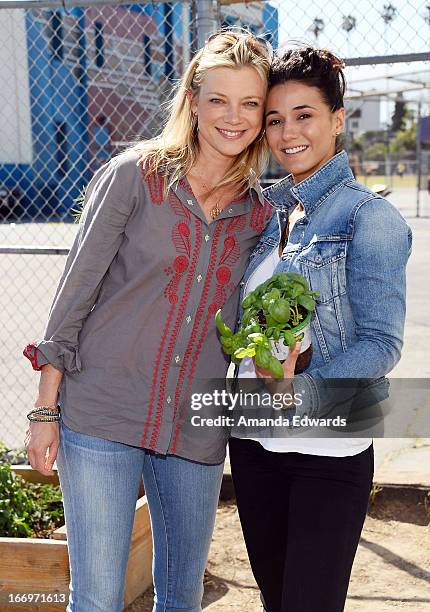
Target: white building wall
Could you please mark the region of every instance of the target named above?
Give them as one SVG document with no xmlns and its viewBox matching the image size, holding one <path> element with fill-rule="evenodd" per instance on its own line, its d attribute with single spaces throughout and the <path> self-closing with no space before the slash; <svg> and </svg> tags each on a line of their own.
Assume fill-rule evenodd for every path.
<svg viewBox="0 0 430 612">
<path fill-rule="evenodd" d="M 32 149 L 30 103 L 26 31 L 25 26 L 25 10 L 11 9 L 0 10 L 0 164 L 13 163 L 30 164 L 32 160 Z"/>
<path fill-rule="evenodd" d="M 347 114 L 348 126 L 348 131 L 356 136 L 368 131 L 376 131 L 382 129 L 380 115 L 380 98 L 362 98 L 364 99 L 352 100 L 347 100 L 345 105 Z"/>
</svg>

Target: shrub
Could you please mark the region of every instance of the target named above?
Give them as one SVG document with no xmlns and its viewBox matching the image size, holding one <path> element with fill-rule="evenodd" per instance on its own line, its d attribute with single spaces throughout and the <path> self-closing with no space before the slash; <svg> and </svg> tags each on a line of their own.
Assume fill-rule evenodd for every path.
<svg viewBox="0 0 430 612">
<path fill-rule="evenodd" d="M 60 486 L 54 485 L 26 482 L 22 477 L 13 473 L 11 469 L 11 464 L 18 456 L 22 456 L 22 451 L 10 451 L 0 441 L 0 537 L 44 537 L 64 523 L 64 514 Z"/>
</svg>

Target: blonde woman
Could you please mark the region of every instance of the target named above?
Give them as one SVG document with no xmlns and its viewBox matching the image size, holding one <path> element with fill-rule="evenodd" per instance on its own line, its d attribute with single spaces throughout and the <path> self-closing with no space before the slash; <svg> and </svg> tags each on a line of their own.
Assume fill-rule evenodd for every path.
<svg viewBox="0 0 430 612">
<path fill-rule="evenodd" d="M 155 611 L 201 611 L 203 577 L 213 527 L 225 456 L 224 439 L 210 445 L 185 433 L 184 416 L 193 379 L 225 376 L 228 365 L 217 341 L 213 315 L 220 306 L 227 321 L 234 326 L 240 283 L 249 255 L 272 212 L 262 197 L 257 182 L 267 153 L 262 122 L 271 53 L 265 44 L 248 33 L 221 32 L 211 38 L 190 63 L 172 102 L 169 118 L 161 135 L 118 156 L 99 169 L 89 185 L 79 231 L 68 258 L 51 310 L 43 340 L 26 346 L 25 353 L 42 376 L 25 443 L 32 467 L 48 475 L 56 458 L 66 517 L 71 574 L 68 612 L 118 611 L 123 609 L 124 583 L 136 500 L 142 476 L 150 509 L 154 548 Z M 58 392 L 61 415 L 56 411 Z"/>
</svg>

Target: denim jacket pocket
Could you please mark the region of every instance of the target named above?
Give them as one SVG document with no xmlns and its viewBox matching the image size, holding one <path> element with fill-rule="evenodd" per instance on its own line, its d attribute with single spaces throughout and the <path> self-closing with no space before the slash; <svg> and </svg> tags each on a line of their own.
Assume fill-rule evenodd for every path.
<svg viewBox="0 0 430 612">
<path fill-rule="evenodd" d="M 297 258 L 301 265 L 302 273 L 307 277 L 311 290 L 321 294 L 317 300 L 317 304 L 323 304 L 331 302 L 333 299 L 346 293 L 346 274 L 345 267 L 346 261 L 347 241 L 330 239 L 324 240 L 318 239 L 310 244 L 301 251 Z"/>
</svg>

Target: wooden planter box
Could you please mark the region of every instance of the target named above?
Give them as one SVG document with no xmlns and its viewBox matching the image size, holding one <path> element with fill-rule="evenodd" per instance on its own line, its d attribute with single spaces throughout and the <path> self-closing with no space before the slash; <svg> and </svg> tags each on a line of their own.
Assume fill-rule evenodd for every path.
<svg viewBox="0 0 430 612">
<path fill-rule="evenodd" d="M 0 537 L 0 610 L 45 611 L 64 611 L 67 605 L 70 581 L 66 526 L 61 526 L 53 534 L 51 539 Z M 137 502 L 126 576 L 125 597 L 125 607 L 146 590 L 152 583 L 152 541 L 148 506 L 146 496 L 140 496 Z M 59 484 L 58 475 L 44 476 L 29 466 L 11 466 L 14 473 L 21 475 L 26 481 L 55 484 Z M 15 604 L 11 607 L 7 604 L 10 593 L 15 595 L 27 593 L 51 594 L 53 603 L 42 603 L 39 596 L 39 603 Z M 65 595 L 63 604 L 60 595 Z M 139 493 L 143 493 L 143 487 Z"/>
</svg>

